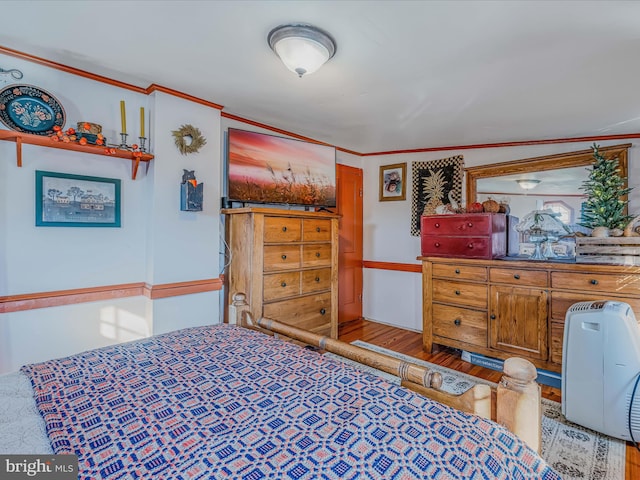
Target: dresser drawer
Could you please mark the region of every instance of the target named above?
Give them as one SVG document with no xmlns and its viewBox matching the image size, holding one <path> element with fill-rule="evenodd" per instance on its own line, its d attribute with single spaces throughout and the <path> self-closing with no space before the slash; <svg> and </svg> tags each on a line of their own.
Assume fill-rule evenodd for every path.
<svg viewBox="0 0 640 480">
<path fill-rule="evenodd" d="M 493 257 L 492 241 L 492 237 L 480 237 L 476 236 L 470 237 L 438 236 L 432 235 L 422 235 L 421 240 L 421 252 L 423 256 L 437 256 L 473 258 L 488 259 Z"/>
<path fill-rule="evenodd" d="M 427 235 L 479 236 L 489 235 L 496 232 L 506 232 L 506 217 L 502 214 L 458 214 L 454 215 L 447 215 L 425 216 L 421 216 L 421 233 Z"/>
<path fill-rule="evenodd" d="M 281 272 L 279 273 L 269 274 L 264 276 L 263 285 L 263 295 L 264 301 L 268 301 L 295 296 L 300 294 L 301 289 L 300 272 Z"/>
<path fill-rule="evenodd" d="M 305 219 L 303 221 L 303 241 L 307 242 L 314 241 L 330 241 L 331 237 L 331 220 Z"/>
<path fill-rule="evenodd" d="M 546 270 L 529 270 L 506 268 L 490 268 L 489 278 L 492 283 L 505 283 L 516 286 L 523 285 L 521 286 L 548 287 L 548 275 Z"/>
<path fill-rule="evenodd" d="M 276 217 L 270 217 L 266 216 L 264 219 L 264 240 L 266 243 L 293 242 L 301 241 L 301 219 L 296 218 Z"/>
<path fill-rule="evenodd" d="M 332 245 L 327 243 L 328 244 L 323 244 L 303 245 L 302 263 L 304 267 L 331 265 L 332 251 Z"/>
<path fill-rule="evenodd" d="M 629 304 L 636 314 L 640 314 L 640 298 L 620 297 L 604 293 L 597 293 L 597 292 L 582 294 L 578 293 L 553 291 L 551 295 L 551 318 L 555 320 L 564 322 L 567 310 L 576 303 L 581 302 L 586 302 L 608 300 L 620 301 Z"/>
<path fill-rule="evenodd" d="M 433 301 L 478 308 L 483 309 L 487 309 L 487 286 L 482 284 L 476 284 L 461 282 L 456 282 L 444 280 L 433 280 L 432 287 Z"/>
<path fill-rule="evenodd" d="M 301 260 L 300 245 L 273 245 L 264 247 L 264 272 L 299 268 L 301 264 Z"/>
<path fill-rule="evenodd" d="M 472 280 L 482 282 L 487 280 L 487 268 L 485 267 L 461 265 L 437 264 L 433 264 L 432 271 L 432 275 L 435 277 L 441 277 L 453 279 Z"/>
<path fill-rule="evenodd" d="M 287 324 L 306 330 L 314 331 L 320 333 L 329 333 L 330 329 L 331 315 L 331 293 L 325 293 L 321 294 L 308 296 L 267 304 L 263 305 L 263 316 L 270 318 L 275 319 Z"/>
<path fill-rule="evenodd" d="M 302 272 L 302 293 L 310 293 L 330 289 L 331 285 L 331 268 L 322 268 L 324 269 L 307 270 Z"/>
<path fill-rule="evenodd" d="M 593 292 L 601 294 L 610 293 L 621 295 L 625 294 L 636 295 L 640 294 L 640 275 L 604 274 L 592 273 L 551 272 L 551 279 L 552 287 L 555 288 L 578 290 L 582 292 Z"/>
<path fill-rule="evenodd" d="M 479 346 L 487 347 L 487 316 L 486 312 L 479 311 L 444 305 L 433 304 L 433 335 L 444 337 Z"/>
</svg>

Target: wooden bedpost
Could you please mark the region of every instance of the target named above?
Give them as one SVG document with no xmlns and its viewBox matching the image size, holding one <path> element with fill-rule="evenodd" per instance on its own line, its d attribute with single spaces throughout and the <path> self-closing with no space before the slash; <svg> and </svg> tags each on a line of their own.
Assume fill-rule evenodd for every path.
<svg viewBox="0 0 640 480">
<path fill-rule="evenodd" d="M 505 360 L 503 367 L 504 374 L 497 388 L 497 404 L 496 421 L 503 425 L 522 439 L 534 450 L 539 453 L 541 445 L 541 388 L 535 381 L 537 370 L 531 362 L 522 358 L 513 357 Z"/>
<path fill-rule="evenodd" d="M 228 323 L 230 324 L 242 326 L 248 328 L 255 326 L 248 315 L 249 309 L 249 305 L 246 300 L 246 294 L 239 292 L 233 295 L 231 305 L 229 305 L 228 314 Z"/>
</svg>

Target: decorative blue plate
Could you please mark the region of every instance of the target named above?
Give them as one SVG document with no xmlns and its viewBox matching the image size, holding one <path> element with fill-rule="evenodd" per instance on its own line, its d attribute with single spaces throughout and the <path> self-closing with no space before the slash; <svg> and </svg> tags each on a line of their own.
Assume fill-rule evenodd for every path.
<svg viewBox="0 0 640 480">
<path fill-rule="evenodd" d="M 41 89 L 30 85 L 10 85 L 0 91 L 0 121 L 9 128 L 20 132 L 46 136 L 54 133 L 53 126 L 63 127 L 65 122 L 65 113 L 63 108 L 54 96 Z"/>
</svg>

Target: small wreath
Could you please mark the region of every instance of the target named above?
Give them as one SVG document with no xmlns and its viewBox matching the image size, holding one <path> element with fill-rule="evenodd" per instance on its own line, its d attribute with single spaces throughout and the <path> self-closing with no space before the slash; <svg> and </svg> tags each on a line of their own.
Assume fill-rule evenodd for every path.
<svg viewBox="0 0 640 480">
<path fill-rule="evenodd" d="M 206 140 L 199 129 L 191 125 L 183 125 L 177 130 L 171 132 L 174 137 L 176 146 L 182 155 L 198 152 L 199 149 L 206 144 Z M 187 141 L 188 138 L 191 141 Z"/>
</svg>

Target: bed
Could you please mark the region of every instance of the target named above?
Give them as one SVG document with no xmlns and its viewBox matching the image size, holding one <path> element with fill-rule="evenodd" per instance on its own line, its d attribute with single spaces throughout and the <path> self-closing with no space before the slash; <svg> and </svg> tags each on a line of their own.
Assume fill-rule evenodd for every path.
<svg viewBox="0 0 640 480">
<path fill-rule="evenodd" d="M 560 478 L 529 446 L 505 428 L 482 417 L 456 410 L 310 349 L 242 326 L 226 324 L 192 328 L 23 367 L 15 377 L 33 388 L 33 401 L 48 435 L 44 444 L 33 443 L 27 453 L 48 453 L 46 445 L 55 453 L 79 455 L 79 479 L 257 479 L 268 478 L 301 479 L 332 478 L 365 479 L 556 479 Z"/>
</svg>

